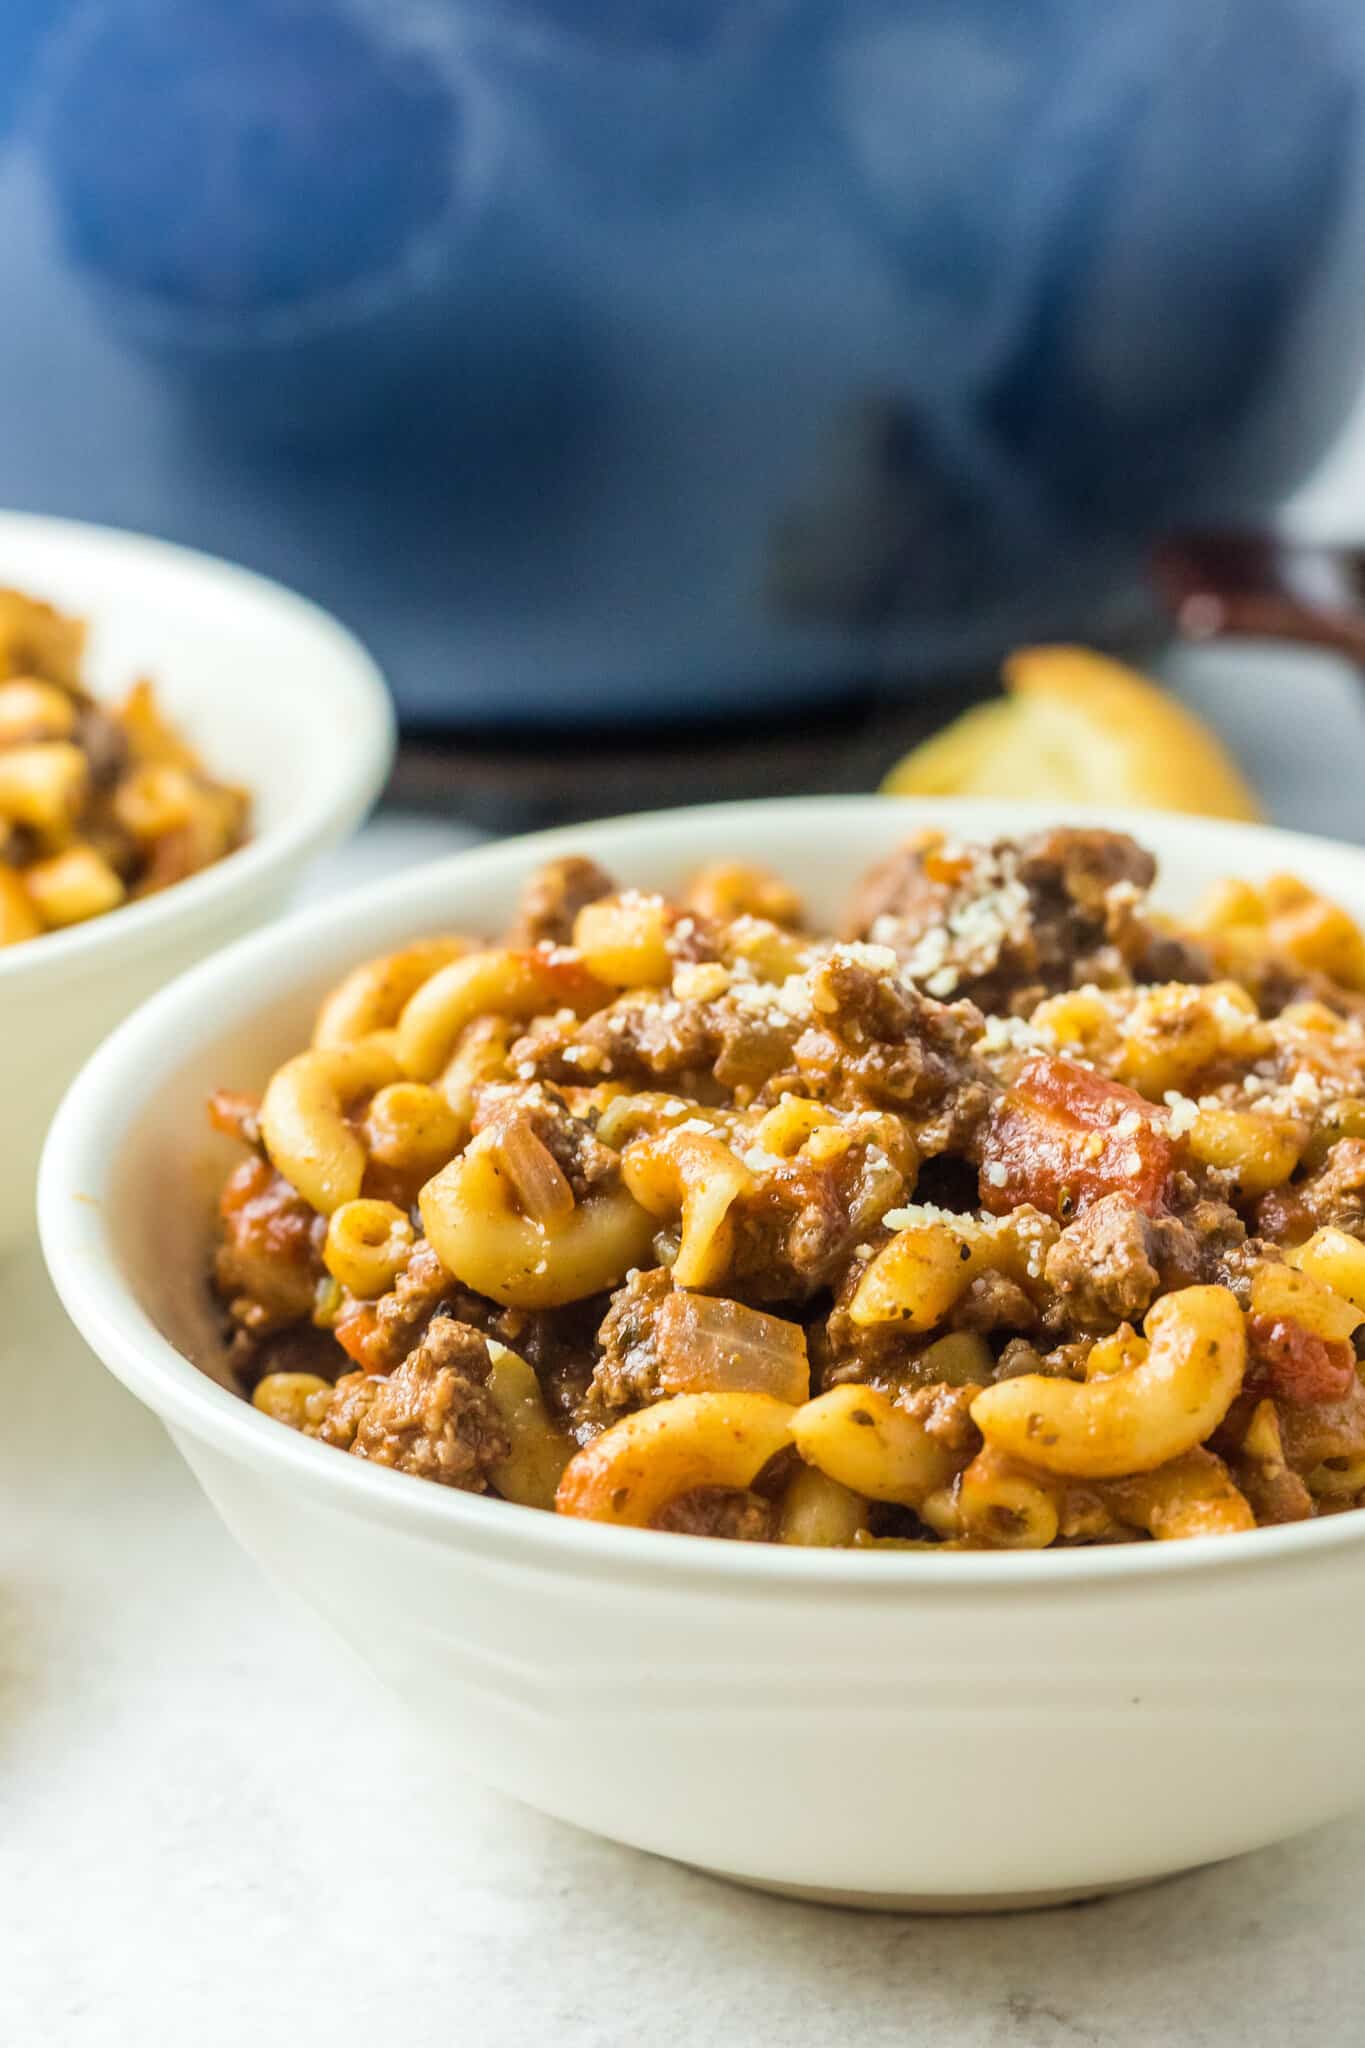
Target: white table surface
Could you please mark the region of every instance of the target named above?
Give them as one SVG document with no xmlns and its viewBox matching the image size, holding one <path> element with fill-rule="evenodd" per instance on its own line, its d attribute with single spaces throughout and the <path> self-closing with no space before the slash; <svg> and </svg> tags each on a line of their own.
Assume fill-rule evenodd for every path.
<svg viewBox="0 0 1365 2048">
<path fill-rule="evenodd" d="M 483 1790 L 423 1742 L 348 1655 L 258 1577 L 217 1522 L 157 1424 L 101 1370 L 64 1325 L 34 1259 L 0 1268 L 0 2041 L 7 2048 L 238 2048 L 541 2044 L 578 2048 L 665 2041 L 673 2048 L 933 2043 L 935 2048 L 1148 2048 L 1357 2042 L 1365 1999 L 1365 1815 L 1227 1867 L 1098 1904 L 1015 1918 L 919 1920 L 864 1916 L 764 1899 L 582 1835 Z M 1364 838 L 1365 716 L 1351 681 L 1325 660 L 1298 664 L 1288 731 L 1263 668 L 1198 657 L 1183 664 L 1194 697 L 1217 714 L 1287 822 Z M 458 829 L 389 818 L 328 865 L 310 894 L 460 843 Z"/>
</svg>

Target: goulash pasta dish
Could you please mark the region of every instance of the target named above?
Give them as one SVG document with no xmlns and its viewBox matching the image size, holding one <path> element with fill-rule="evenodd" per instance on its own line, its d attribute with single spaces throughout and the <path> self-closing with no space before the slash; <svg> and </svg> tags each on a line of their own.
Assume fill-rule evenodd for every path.
<svg viewBox="0 0 1365 2048">
<path fill-rule="evenodd" d="M 0 589 L 0 948 L 72 925 L 164 888 L 214 862 L 243 841 L 249 807 L 244 793 L 213 780 L 160 712 L 151 683 L 139 680 L 123 703 L 109 708 L 95 701 L 81 680 L 85 624 L 20 591 Z"/>
<path fill-rule="evenodd" d="M 1147 907 L 1155 862 L 1125 835 L 1061 829 L 977 847 L 926 834 L 897 850 L 859 886 L 838 940 L 807 930 L 798 898 L 773 874 L 729 864 L 702 871 L 676 901 L 622 888 L 587 859 L 558 860 L 534 878 L 515 927 L 499 944 L 435 935 L 357 968 L 323 1003 L 311 1044 L 275 1072 L 261 1100 L 220 1092 L 211 1119 L 248 1149 L 223 1190 L 214 1283 L 230 1324 L 233 1362 L 258 1409 L 344 1453 L 442 1484 L 605 1523 L 794 1545 L 1021 1549 L 1184 1537 L 1335 1514 L 1365 1498 L 1365 941 L 1349 915 L 1292 878 L 1230 884 L 1181 928 Z"/>
</svg>

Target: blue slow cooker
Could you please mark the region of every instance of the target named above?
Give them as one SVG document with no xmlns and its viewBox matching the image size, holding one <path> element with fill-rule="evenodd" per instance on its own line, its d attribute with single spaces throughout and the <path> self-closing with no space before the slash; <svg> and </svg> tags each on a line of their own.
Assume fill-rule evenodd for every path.
<svg viewBox="0 0 1365 2048">
<path fill-rule="evenodd" d="M 386 663 L 409 723 L 483 726 L 795 707 L 868 680 L 943 674 L 1031 633 L 1100 632 L 1131 613 L 1149 537 L 1175 522 L 1263 517 L 1327 446 L 1359 383 L 1365 320 L 1361 157 L 1365 14 L 1359 0 L 282 0 L 4 0 L 0 8 L 0 501 L 140 527 L 238 558 L 301 586 L 354 624 Z"/>
</svg>

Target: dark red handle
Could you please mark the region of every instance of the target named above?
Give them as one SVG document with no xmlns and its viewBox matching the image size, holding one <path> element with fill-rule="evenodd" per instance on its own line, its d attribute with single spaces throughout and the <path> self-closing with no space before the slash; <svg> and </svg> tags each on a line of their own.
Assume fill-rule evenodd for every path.
<svg viewBox="0 0 1365 2048">
<path fill-rule="evenodd" d="M 1173 534 L 1155 548 L 1151 563 L 1152 581 L 1178 629 L 1188 637 L 1201 640 L 1233 635 L 1278 639 L 1333 649 L 1365 667 L 1365 550 L 1293 541 L 1275 534 L 1224 532 Z"/>
</svg>

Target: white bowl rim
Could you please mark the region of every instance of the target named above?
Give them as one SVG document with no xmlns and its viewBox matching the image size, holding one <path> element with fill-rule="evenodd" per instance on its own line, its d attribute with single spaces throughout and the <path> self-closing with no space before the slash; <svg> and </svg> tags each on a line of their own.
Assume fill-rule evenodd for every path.
<svg viewBox="0 0 1365 2048">
<path fill-rule="evenodd" d="M 255 833 L 225 857 L 169 888 L 72 927 L 0 948 L 0 985 L 23 979 L 26 991 L 45 978 L 79 970 L 92 955 L 114 946 L 139 950 L 154 945 L 213 906 L 250 892 L 258 879 L 281 863 L 301 858 L 345 836 L 362 819 L 386 779 L 396 742 L 396 718 L 383 674 L 363 643 L 325 608 L 269 577 L 208 553 L 133 531 L 63 518 L 0 511 L 0 554 L 8 533 L 53 541 L 76 540 L 115 561 L 119 555 L 163 561 L 168 573 L 191 580 L 209 579 L 228 594 L 234 587 L 333 641 L 338 657 L 328 683 L 336 717 L 349 743 L 332 779 L 320 784 L 287 820 Z"/>
<path fill-rule="evenodd" d="M 552 1571 L 560 1564 L 613 1575 L 701 1583 L 721 1580 L 742 1593 L 780 1586 L 788 1595 L 834 1587 L 902 1600 L 915 1591 L 988 1595 L 1024 1588 L 1076 1589 L 1111 1580 L 1159 1581 L 1192 1573 L 1258 1570 L 1302 1564 L 1319 1552 L 1365 1546 L 1365 1510 L 1237 1534 L 1055 1551 L 971 1552 L 820 1550 L 715 1541 L 563 1518 L 411 1478 L 335 1452 L 276 1423 L 209 1377 L 163 1337 L 122 1277 L 102 1217 L 101 1198 L 124 1128 L 146 1098 L 162 1046 L 194 1044 L 194 1025 L 233 989 L 290 984 L 289 963 L 305 940 L 322 952 L 358 918 L 384 909 L 407 910 L 430 890 L 584 846 L 609 860 L 616 840 L 623 854 L 651 833 L 698 820 L 719 830 L 738 816 L 808 814 L 814 827 L 875 805 L 893 838 L 897 813 L 910 825 L 931 819 L 966 831 L 997 830 L 1002 809 L 1022 828 L 1059 822 L 1056 804 L 857 796 L 750 800 L 635 814 L 481 844 L 376 881 L 253 933 L 181 975 L 142 1005 L 98 1049 L 72 1084 L 51 1127 L 40 1167 L 37 1211 L 44 1257 L 68 1316 L 108 1368 L 169 1425 L 338 1507 Z M 1235 864 L 1239 845 L 1272 843 L 1290 866 L 1295 854 L 1328 851 L 1358 869 L 1365 903 L 1365 848 L 1266 826 L 1234 824 L 1158 812 L 1077 804 L 1065 806 L 1065 822 L 1221 841 Z"/>
</svg>

